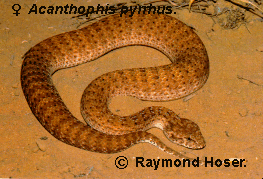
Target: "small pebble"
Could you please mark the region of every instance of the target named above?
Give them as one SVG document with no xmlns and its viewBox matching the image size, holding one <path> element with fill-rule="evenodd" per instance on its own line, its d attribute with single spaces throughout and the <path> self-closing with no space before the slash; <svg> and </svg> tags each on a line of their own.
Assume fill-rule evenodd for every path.
<svg viewBox="0 0 263 179">
<path fill-rule="evenodd" d="M 225 131 L 226 136 L 229 137 L 229 135 L 228 131 Z"/>
<path fill-rule="evenodd" d="M 213 14 L 215 10 L 214 11 L 214 7 L 210 6 L 206 9 L 207 14 L 208 13 L 209 13 Z M 218 8 L 218 11 L 220 11 L 220 8 Z"/>
<path fill-rule="evenodd" d="M 39 147 L 38 146 L 34 146 L 31 150 L 34 154 L 35 153 L 38 151 L 39 151 Z"/>
<path fill-rule="evenodd" d="M 246 109 L 242 109 L 238 111 L 240 112 L 239 113 L 241 117 L 243 117 L 247 116 L 248 112 L 248 110 Z"/>
<path fill-rule="evenodd" d="M 15 84 L 14 85 L 13 83 L 12 88 L 16 89 L 20 86 L 19 85 L 18 83 Z"/>
<path fill-rule="evenodd" d="M 39 139 L 36 141 L 36 143 L 38 147 L 41 151 L 46 151 L 47 149 L 47 141 Z"/>
<path fill-rule="evenodd" d="M 20 94 L 21 93 L 17 90 L 15 90 L 13 94 L 15 95 L 13 96 L 19 96 Z"/>
</svg>

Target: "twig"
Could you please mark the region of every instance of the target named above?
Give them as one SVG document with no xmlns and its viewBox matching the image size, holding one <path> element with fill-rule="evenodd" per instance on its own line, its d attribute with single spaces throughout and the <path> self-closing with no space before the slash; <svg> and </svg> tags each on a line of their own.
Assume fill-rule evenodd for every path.
<svg viewBox="0 0 263 179">
<path fill-rule="evenodd" d="M 263 85 L 258 84 L 252 81 L 239 76 L 238 74 L 237 77 L 237 78 L 243 80 L 249 81 L 249 82 L 258 86 L 261 86 L 262 88 Z"/>
</svg>

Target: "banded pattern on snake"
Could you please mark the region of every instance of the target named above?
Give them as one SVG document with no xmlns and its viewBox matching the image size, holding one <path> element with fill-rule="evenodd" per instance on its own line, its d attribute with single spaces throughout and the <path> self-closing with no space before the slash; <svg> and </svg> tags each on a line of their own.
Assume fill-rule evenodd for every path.
<svg viewBox="0 0 263 179">
<path fill-rule="evenodd" d="M 46 130 L 59 140 L 70 145 L 90 151 L 102 153 L 114 153 L 122 151 L 138 143 L 145 142 L 152 144 L 164 151 L 181 158 L 188 158 L 166 146 L 154 135 L 146 131 L 153 127 L 159 127 L 170 141 L 189 148 L 198 149 L 205 147 L 205 141 L 197 124 L 187 119 L 181 118 L 172 111 L 164 107 L 156 106 L 146 108 L 139 112 L 129 116 L 119 116 L 112 113 L 108 107 L 109 98 L 119 95 L 129 95 L 143 100 L 162 101 L 178 99 L 193 93 L 204 85 L 209 75 L 209 62 L 206 50 L 202 42 L 192 29 L 180 21 L 167 15 L 149 14 L 141 14 L 135 13 L 131 18 L 128 14 L 120 17 L 120 14 L 111 15 L 83 28 L 54 36 L 42 41 L 30 49 L 24 56 L 21 72 L 21 85 L 28 104 L 33 113 Z M 154 48 L 162 52 L 171 60 L 171 64 L 157 67 L 126 69 L 107 73 L 97 78 L 85 89 L 81 102 L 81 113 L 88 124 L 84 124 L 74 117 L 65 105 L 52 81 L 52 75 L 60 69 L 72 67 L 94 60 L 115 49 L 132 45 L 142 45 Z"/>
</svg>

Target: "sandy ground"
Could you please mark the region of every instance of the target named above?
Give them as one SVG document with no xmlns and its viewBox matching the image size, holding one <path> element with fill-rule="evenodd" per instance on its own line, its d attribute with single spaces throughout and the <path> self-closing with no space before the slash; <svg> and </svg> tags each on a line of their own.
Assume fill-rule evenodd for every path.
<svg viewBox="0 0 263 179">
<path fill-rule="evenodd" d="M 212 30 L 213 20 L 205 15 L 190 13 L 186 10 L 180 11 L 174 16 L 193 27 L 206 46 L 210 60 L 210 76 L 204 87 L 200 90 L 189 100 L 184 103 L 183 99 L 169 102 L 145 102 L 129 97 L 117 97 L 113 99 L 110 105 L 111 110 L 121 115 L 127 115 L 140 110 L 147 106 L 156 105 L 161 105 L 173 110 L 181 116 L 193 120 L 199 125 L 208 145 L 203 150 L 191 150 L 172 144 L 166 139 L 161 130 L 151 128 L 150 132 L 155 134 L 169 146 L 178 151 L 193 157 L 205 157 L 223 160 L 230 158 L 247 159 L 245 165 L 234 167 L 215 166 L 211 167 L 158 167 L 157 171 L 152 167 L 136 166 L 136 157 L 142 157 L 146 159 L 175 159 L 174 157 L 149 144 L 139 144 L 123 152 L 111 155 L 88 152 L 65 144 L 57 140 L 44 129 L 31 112 L 23 95 L 20 84 L 20 72 L 22 61 L 22 56 L 35 44 L 51 36 L 67 31 L 75 29 L 77 25 L 70 19 L 72 15 L 27 14 L 34 3 L 40 6 L 73 4 L 77 6 L 97 5 L 95 1 L 90 2 L 78 0 L 72 1 L 58 1 L 50 0 L 45 2 L 41 0 L 9 1 L 1 0 L 0 43 L 0 126 L 1 145 L 0 150 L 0 177 L 25 178 L 151 178 L 188 178 L 192 177 L 199 178 L 263 178 L 263 170 L 262 152 L 263 146 L 263 98 L 262 94 L 263 88 L 263 51 L 263 26 L 262 22 L 255 20 L 235 30 L 223 30 L 216 24 Z M 110 53 L 93 62 L 73 68 L 60 71 L 54 75 L 53 79 L 63 99 L 71 111 L 78 119 L 82 120 L 79 109 L 81 96 L 84 89 L 93 79 L 106 72 L 125 68 L 155 66 L 169 63 L 168 59 L 158 51 L 144 47 L 127 47 Z M 115 159 L 119 156 L 125 156 L 129 162 L 127 168 L 120 170 L 115 165 Z M 20 16 L 15 16 L 12 8 L 12 4 L 21 4 Z M 257 85 L 245 80 L 239 79 L 238 76 L 262 85 Z M 107 1 L 100 1 L 102 5 Z"/>
</svg>

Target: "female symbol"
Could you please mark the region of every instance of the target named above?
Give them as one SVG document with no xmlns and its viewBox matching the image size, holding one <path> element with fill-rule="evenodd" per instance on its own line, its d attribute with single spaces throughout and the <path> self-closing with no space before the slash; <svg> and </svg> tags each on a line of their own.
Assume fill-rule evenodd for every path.
<svg viewBox="0 0 263 179">
<path fill-rule="evenodd" d="M 13 10 L 16 11 L 15 13 L 12 14 L 16 14 L 17 17 L 19 13 L 20 14 L 19 12 L 18 14 L 18 12 L 21 8 L 21 6 L 19 4 L 14 4 L 12 7 Z M 15 7 L 17 5 L 18 7 L 17 11 L 15 8 Z"/>
</svg>

